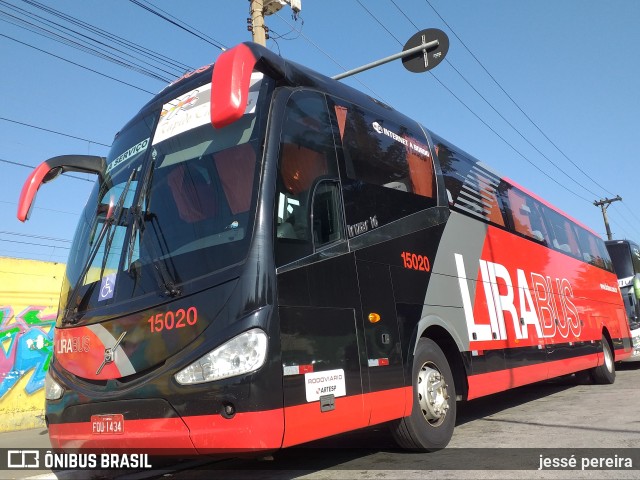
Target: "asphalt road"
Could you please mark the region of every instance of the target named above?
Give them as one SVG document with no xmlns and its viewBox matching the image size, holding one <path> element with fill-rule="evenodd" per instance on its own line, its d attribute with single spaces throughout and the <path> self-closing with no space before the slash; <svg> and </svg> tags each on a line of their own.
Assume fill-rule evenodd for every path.
<svg viewBox="0 0 640 480">
<path fill-rule="evenodd" d="M 640 364 L 618 365 L 618 375 L 614 385 L 596 385 L 571 377 L 524 387 L 459 405 L 457 426 L 449 447 L 442 451 L 428 454 L 410 453 L 396 450 L 383 426 L 333 437 L 297 448 L 277 452 L 271 457 L 260 459 L 209 460 L 157 466 L 153 471 L 108 473 L 92 472 L 0 471 L 0 478 L 116 478 L 120 480 L 141 480 L 147 478 L 186 480 L 205 478 L 244 479 L 330 479 L 469 478 L 640 478 Z M 45 432 L 35 431 L 17 432 L 13 438 L 0 434 L 0 446 L 47 446 Z M 548 469 L 555 464 L 565 468 Z"/>
</svg>

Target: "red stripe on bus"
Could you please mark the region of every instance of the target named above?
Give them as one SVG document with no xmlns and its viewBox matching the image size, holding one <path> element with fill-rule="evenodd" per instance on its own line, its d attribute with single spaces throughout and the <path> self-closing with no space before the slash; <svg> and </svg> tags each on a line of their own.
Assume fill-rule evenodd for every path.
<svg viewBox="0 0 640 480">
<path fill-rule="evenodd" d="M 412 386 L 408 386 L 399 388 L 370 393 L 364 395 L 365 403 L 365 411 L 371 411 L 368 425 L 373 425 L 400 418 L 410 415 L 412 411 L 413 399 L 413 390 Z"/>
<path fill-rule="evenodd" d="M 160 450 L 168 454 L 198 454 L 228 451 L 278 449 L 282 443 L 284 423 L 282 408 L 268 411 L 239 413 L 228 419 L 217 414 L 176 418 L 156 418 L 137 420 L 125 419 L 124 424 L 124 434 L 93 434 L 91 421 L 49 425 L 50 440 L 53 448 L 70 449 L 120 449 L 142 451 Z"/>
<path fill-rule="evenodd" d="M 335 398 L 335 410 L 321 412 L 318 401 L 284 408 L 286 429 L 283 443 L 283 447 L 287 447 L 372 425 L 403 417 L 411 413 L 412 387 L 403 387 L 353 396 Z"/>
<path fill-rule="evenodd" d="M 538 364 L 468 376 L 468 400 L 503 391 L 535 382 L 570 373 L 603 364 L 603 358 L 601 352 L 588 355 Z"/>
<path fill-rule="evenodd" d="M 267 450 L 281 448 L 284 430 L 284 414 L 282 408 L 264 411 L 236 413 L 232 418 L 226 418 L 218 414 L 182 417 L 184 421 L 188 426 L 193 444 L 200 454 L 222 452 L 226 450 L 240 451 L 255 450 Z"/>
<path fill-rule="evenodd" d="M 122 449 L 139 451 L 159 449 L 170 449 L 183 453 L 198 454 L 189 436 L 189 430 L 181 418 L 155 418 L 151 419 L 132 420 L 126 419 L 124 423 L 124 434 L 93 434 L 91 421 L 84 422 L 49 424 L 48 429 L 52 448 L 69 449 Z"/>
<path fill-rule="evenodd" d="M 218 414 L 194 416 L 179 418 L 157 418 L 138 420 L 124 419 L 124 434 L 93 434 L 91 421 L 48 425 L 52 447 L 64 449 L 129 449 L 139 451 L 162 449 L 169 455 L 174 451 L 184 454 L 221 453 L 225 451 L 247 451 L 270 450 L 298 444 L 399 418 L 410 414 L 412 403 L 412 387 L 403 387 L 368 394 L 335 398 L 335 410 L 322 413 L 318 402 L 265 411 L 238 413 L 228 419 Z"/>
<path fill-rule="evenodd" d="M 633 348 L 629 347 L 621 346 L 623 347 L 616 348 L 614 349 L 614 353 L 615 361 L 617 362 L 631 357 L 633 353 Z"/>
</svg>

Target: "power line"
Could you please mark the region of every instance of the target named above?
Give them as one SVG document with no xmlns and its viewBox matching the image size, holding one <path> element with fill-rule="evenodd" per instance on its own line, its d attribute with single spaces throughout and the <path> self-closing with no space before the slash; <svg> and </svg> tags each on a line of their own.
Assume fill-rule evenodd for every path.
<svg viewBox="0 0 640 480">
<path fill-rule="evenodd" d="M 420 29 L 405 13 L 395 2 L 394 0 L 390 0 L 402 15 L 419 31 Z"/>
<path fill-rule="evenodd" d="M 488 70 L 472 51 L 468 47 L 430 2 L 426 0 L 426 2 L 457 39 L 491 79 L 527 119 L 543 136 L 563 156 L 582 173 L 597 186 L 607 192 L 613 195 L 610 191 L 601 185 L 596 181 L 574 162 L 560 149 L 556 143 L 551 140 L 520 106 L 502 86 Z M 417 29 L 419 29 L 415 24 L 396 3 L 394 0 L 390 0 L 408 21 Z M 624 206 L 631 215 L 640 223 L 640 218 L 631 210 L 627 204 L 623 202 Z M 632 228 L 637 231 L 637 228 L 622 215 L 618 212 L 623 220 Z M 462 74 L 457 73 L 473 88 Z M 453 65 L 447 60 L 450 66 L 457 71 Z M 589 189 L 581 185 L 586 190 L 592 193 Z M 548 159 L 544 154 L 543 156 Z"/>
<path fill-rule="evenodd" d="M 32 259 L 33 256 L 47 257 L 49 260 L 53 257 L 58 257 L 64 259 L 68 258 L 68 253 L 55 253 L 55 249 L 50 253 L 42 253 L 29 251 L 13 250 L 8 250 L 2 249 L 2 256 L 10 256 L 6 254 L 13 254 L 28 255 L 29 257 L 25 259 Z M 26 275 L 22 272 L 17 273 L 15 272 L 0 272 L 1 273 L 15 273 L 21 275 Z M 12 257 L 13 258 L 23 258 L 21 257 Z M 53 262 L 56 263 L 63 263 L 61 262 Z"/>
<path fill-rule="evenodd" d="M 24 167 L 28 168 L 32 170 L 37 167 L 26 164 L 18 162 L 8 160 L 4 159 L 0 159 L 0 162 L 13 165 Z M 65 173 L 63 173 L 63 175 L 69 178 L 71 178 L 85 181 L 93 183 L 95 181 L 93 180 L 80 177 L 79 177 Z"/>
<path fill-rule="evenodd" d="M 543 136 L 549 143 L 555 147 L 557 151 L 573 165 L 577 169 L 597 186 L 608 193 L 613 194 L 589 175 L 577 164 L 562 151 L 555 142 L 553 142 L 541 128 L 531 118 L 519 105 L 505 89 L 501 85 L 463 41 L 446 21 L 433 6 L 429 0 L 425 0 L 429 6 L 443 22 L 456 38 L 498 87 L 525 117 Z"/>
<path fill-rule="evenodd" d="M 547 162 L 575 184 L 595 196 L 600 196 L 581 183 L 551 160 L 551 159 L 538 148 L 527 138 L 484 97 L 468 80 L 447 58 L 445 61 L 467 84 L 492 110 L 516 132 L 520 137 L 540 155 L 547 160 Z"/>
<path fill-rule="evenodd" d="M 283 34 L 279 34 L 272 29 L 270 29 L 270 39 L 280 39 L 288 41 L 296 40 L 301 36 L 304 25 L 304 20 L 301 14 L 298 14 L 297 18 L 300 20 L 300 28 L 299 30 L 293 27 L 287 33 Z M 294 32 L 298 34 L 293 37 L 286 38 Z"/>
<path fill-rule="evenodd" d="M 451 94 L 455 98 L 472 114 L 483 124 L 507 145 L 516 153 L 541 173 L 566 191 L 585 201 L 590 202 L 590 200 L 567 187 L 567 186 L 561 183 L 528 158 L 502 136 L 456 95 L 454 94 L 452 90 L 448 87 L 436 76 L 431 72 L 429 72 L 437 82 Z"/>
<path fill-rule="evenodd" d="M 515 152 L 526 161 L 549 179 L 564 189 L 577 197 L 590 203 L 590 200 L 574 191 L 570 189 L 565 185 L 561 183 L 546 172 L 528 158 L 510 143 L 475 112 L 460 98 L 448 87 L 431 71 L 429 71 L 432 77 L 455 98 L 471 113 L 482 123 Z M 380 25 L 402 46 L 402 42 L 386 28 L 380 20 L 358 0 L 355 1 Z"/>
<path fill-rule="evenodd" d="M 16 39 L 7 35 L 0 33 L 0 37 L 3 37 L 48 55 L 76 66 L 92 72 L 117 82 L 131 87 L 149 94 L 151 95 L 155 95 L 155 93 L 129 83 L 110 76 L 77 63 L 41 49 L 29 44 Z"/>
<path fill-rule="evenodd" d="M 531 147 L 548 162 L 551 166 L 555 168 L 575 184 L 591 194 L 597 196 L 600 196 L 579 182 L 572 176 L 566 172 L 555 163 L 537 147 L 517 128 L 501 113 L 495 108 L 492 104 L 467 78 L 445 57 L 445 61 L 463 80 L 495 113 L 506 123 Z M 400 8 L 393 0 L 390 0 L 396 7 L 412 24 L 418 30 L 418 28 Z"/>
<path fill-rule="evenodd" d="M 132 3 L 155 15 L 172 24 L 198 38 L 223 51 L 227 49 L 225 45 L 182 21 L 178 19 L 174 16 L 157 7 L 162 13 L 161 13 L 150 6 L 143 3 L 137 0 L 128 0 Z"/>
<path fill-rule="evenodd" d="M 34 206 L 33 208 L 37 210 L 43 210 L 58 213 L 66 214 L 75 216 L 79 216 L 81 214 L 77 212 L 72 212 L 54 209 L 43 207 Z M 0 203 L 8 204 L 10 205 L 17 206 L 17 203 L 3 200 L 0 200 Z"/>
<path fill-rule="evenodd" d="M 623 201 L 622 203 L 630 214 L 635 218 L 639 225 L 640 223 L 640 219 L 632 209 Z"/>
<path fill-rule="evenodd" d="M 14 240 L 10 240 L 0 239 L 0 242 L 14 243 L 18 244 L 22 244 L 35 246 L 39 246 L 51 248 L 57 248 L 61 249 L 70 250 L 71 246 L 66 246 L 50 245 L 38 243 L 29 242 Z"/>
<path fill-rule="evenodd" d="M 640 230 L 639 230 L 636 222 L 632 222 L 624 215 L 618 209 L 617 205 L 613 204 L 612 203 L 612 207 L 614 211 L 618 216 L 620 218 L 625 222 L 627 226 L 633 229 L 637 233 L 635 234 L 640 234 Z M 626 231 L 616 220 L 612 215 L 611 222 L 616 224 L 624 230 L 627 234 L 627 238 L 631 238 Z M 630 210 L 627 204 L 623 201 L 622 203 L 626 208 L 633 216 L 637 218 L 631 209 Z"/>
<path fill-rule="evenodd" d="M 22 233 L 18 232 L 4 231 L 0 231 L 0 234 L 15 236 L 34 238 L 37 239 L 54 241 L 58 242 L 71 243 L 72 240 L 53 237 L 50 237 L 32 234 Z"/>
<path fill-rule="evenodd" d="M 0 117 L 0 120 L 17 124 L 59 135 L 79 140 L 88 142 L 90 143 L 107 147 L 111 147 L 111 145 L 106 144 L 96 141 L 56 131 L 41 127 L 26 123 L 10 119 L 4 117 Z"/>
<path fill-rule="evenodd" d="M 132 51 L 144 57 L 158 61 L 171 68 L 174 68 L 181 72 L 193 70 L 193 67 L 148 48 L 142 46 L 138 44 L 81 20 L 77 18 L 40 3 L 34 0 L 22 0 L 22 1 L 55 17 L 59 18 L 108 40 L 127 48 Z"/>
<path fill-rule="evenodd" d="M 391 36 L 402 46 L 403 45 L 401 41 L 374 15 L 360 0 L 356 0 L 356 1 L 374 20 Z"/>
<path fill-rule="evenodd" d="M 305 40 L 319 51 L 328 58 L 343 71 L 349 70 L 340 63 L 328 53 L 319 46 L 316 43 L 300 30 L 300 34 Z M 369 91 L 376 97 L 385 102 L 388 103 L 384 98 L 363 82 L 358 78 L 354 78 L 354 80 L 361 84 L 365 88 Z M 284 18 L 277 12 L 274 14 L 281 20 L 292 28 L 295 28 L 291 23 Z"/>
<path fill-rule="evenodd" d="M 0 14 L 15 20 L 14 22 L 5 19 L 4 21 L 50 39 L 132 70 L 163 82 L 169 82 L 171 78 L 164 77 L 139 63 L 135 63 L 118 54 L 123 54 L 167 74 L 172 77 L 176 75 L 175 71 L 171 72 L 143 60 L 138 59 L 128 53 L 106 43 L 41 16 L 10 4 L 2 0 L 0 3 L 26 17 L 34 20 L 39 23 L 34 23 L 1 10 Z M 109 53 L 105 48 L 110 49 L 113 53 Z M 97 48 L 91 45 L 91 43 L 96 44 Z M 49 29 L 44 25 L 49 24 Z"/>
</svg>

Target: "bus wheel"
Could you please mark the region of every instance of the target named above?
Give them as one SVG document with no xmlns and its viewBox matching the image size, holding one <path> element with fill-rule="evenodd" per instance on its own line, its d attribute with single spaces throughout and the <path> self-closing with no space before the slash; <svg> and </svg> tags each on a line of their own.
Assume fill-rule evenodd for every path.
<svg viewBox="0 0 640 480">
<path fill-rule="evenodd" d="M 607 339 L 603 336 L 602 340 L 604 360 L 603 364 L 591 370 L 591 376 L 594 383 L 599 384 L 613 384 L 616 376 L 613 353 L 610 345 Z"/>
<path fill-rule="evenodd" d="M 456 395 L 453 377 L 449 364 L 443 352 L 435 342 L 426 338 L 420 338 L 415 353 L 412 374 L 413 406 L 411 415 L 400 419 L 392 425 L 392 433 L 399 446 L 407 449 L 425 451 L 431 451 L 445 448 L 452 436 L 456 419 Z"/>
</svg>

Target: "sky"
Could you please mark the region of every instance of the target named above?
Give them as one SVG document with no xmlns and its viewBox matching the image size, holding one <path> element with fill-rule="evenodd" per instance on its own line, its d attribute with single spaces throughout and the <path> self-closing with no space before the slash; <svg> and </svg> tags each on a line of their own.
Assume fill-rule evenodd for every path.
<svg viewBox="0 0 640 480">
<path fill-rule="evenodd" d="M 288 6 L 266 18 L 271 37 L 266 46 L 285 57 L 331 76 L 400 51 L 407 40 L 419 30 L 438 27 L 448 35 L 451 44 L 446 59 L 430 73 L 408 73 L 397 61 L 342 81 L 380 99 L 484 162 L 501 174 L 532 191 L 605 237 L 602 212 L 592 202 L 621 195 L 623 201 L 612 203 L 607 212 L 614 237 L 640 240 L 640 214 L 636 205 L 640 98 L 640 63 L 638 59 L 640 2 L 633 0 L 302 0 L 302 12 L 294 19 Z M 68 154 L 106 155 L 115 133 L 157 92 L 184 72 L 215 61 L 221 50 L 252 39 L 247 27 L 248 0 L 108 0 L 0 0 L 0 90 L 5 92 L 0 107 L 0 256 L 66 262 L 78 218 L 92 187 L 93 178 L 83 174 L 63 175 L 40 189 L 30 220 L 23 224 L 16 219 L 18 195 L 32 167 L 53 156 Z M 157 53 L 144 64 L 128 55 L 131 49 L 103 38 L 96 44 L 96 28 Z M 73 34 L 77 45 L 94 50 L 92 54 L 51 38 L 42 28 L 52 31 L 60 38 Z M 103 58 L 116 54 L 122 58 L 118 63 Z M 143 6 L 163 14 L 164 20 Z M 131 69 L 132 61 L 144 68 Z"/>
</svg>

